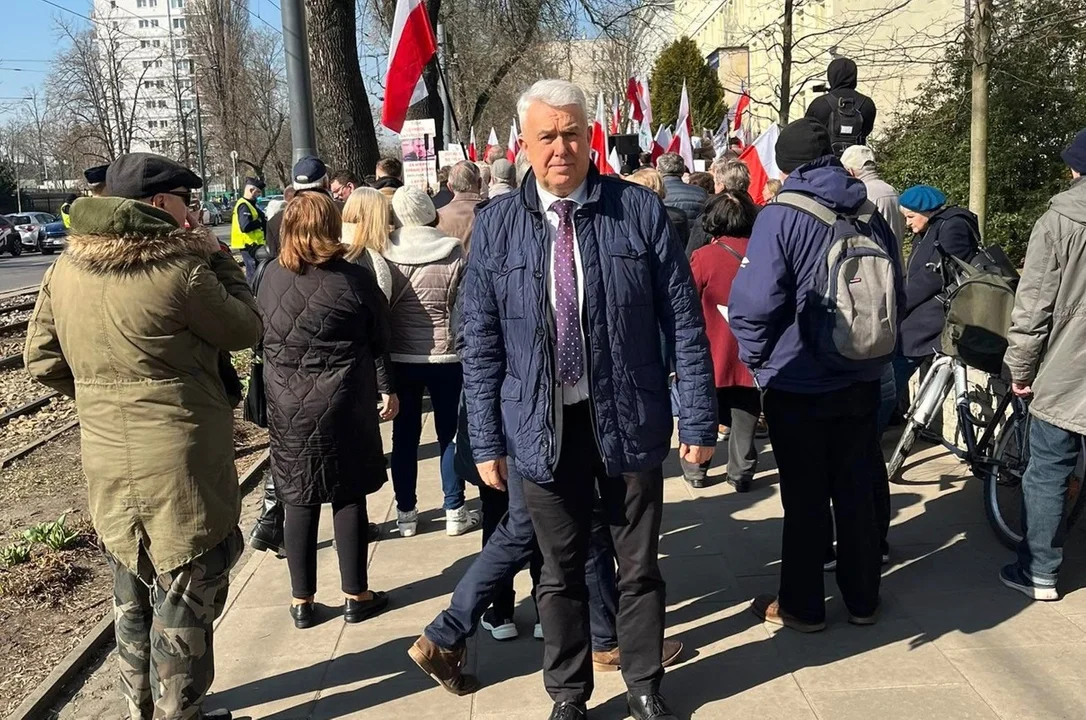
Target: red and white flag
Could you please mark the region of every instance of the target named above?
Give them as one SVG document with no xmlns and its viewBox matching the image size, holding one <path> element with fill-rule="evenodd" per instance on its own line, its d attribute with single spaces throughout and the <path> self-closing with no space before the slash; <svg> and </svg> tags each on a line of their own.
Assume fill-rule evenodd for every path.
<svg viewBox="0 0 1086 720">
<path fill-rule="evenodd" d="M 764 204 L 764 192 L 766 183 L 770 179 L 779 179 L 781 174 L 775 159 L 775 146 L 780 133 L 779 126 L 774 123 L 740 154 L 739 159 L 746 164 L 750 172 L 751 180 L 749 192 L 755 203 L 759 205 Z"/>
<path fill-rule="evenodd" d="M 647 78 L 638 79 L 639 90 L 641 98 L 641 107 L 644 118 L 644 123 L 649 125 L 651 130 L 651 125 L 653 121 L 653 117 L 649 87 L 649 83 Z"/>
<path fill-rule="evenodd" d="M 622 163 L 619 155 L 617 151 L 617 146 L 611 148 L 608 158 L 608 163 L 615 174 L 621 174 Z"/>
<path fill-rule="evenodd" d="M 421 0 L 397 0 L 390 41 L 382 116 L 382 125 L 397 133 L 401 131 L 409 106 L 424 99 L 428 94 L 423 77 L 423 70 L 436 53 L 435 36 L 429 20 L 426 4 Z"/>
<path fill-rule="evenodd" d="M 659 156 L 665 153 L 670 145 L 672 139 L 672 135 L 670 130 L 667 126 L 661 125 L 655 137 L 651 151 L 651 158 L 654 165 Z"/>
<path fill-rule="evenodd" d="M 621 131 L 621 112 L 620 105 L 617 95 L 613 100 L 611 118 L 609 130 L 611 135 L 618 135 Z"/>
<path fill-rule="evenodd" d="M 626 94 L 626 98 L 630 104 L 630 114 L 633 120 L 641 123 L 645 120 L 644 113 L 642 106 L 641 88 L 637 79 L 633 77 L 628 79 Z"/>
<path fill-rule="evenodd" d="M 692 130 L 692 120 L 690 116 L 688 95 L 685 81 L 684 80 L 681 96 L 676 131 L 668 147 L 668 152 L 674 152 L 683 157 L 688 172 L 694 172 L 693 149 L 691 138 Z"/>
<path fill-rule="evenodd" d="M 590 145 L 594 163 L 600 174 L 613 174 L 614 172 L 608 161 L 608 137 L 607 133 L 608 117 L 602 92 L 598 95 L 596 116 L 592 126 Z"/>
<path fill-rule="evenodd" d="M 511 124 L 509 136 L 506 151 L 506 159 L 511 163 L 515 163 L 517 154 L 519 150 L 519 145 L 518 134 L 515 121 L 514 120 Z"/>
<path fill-rule="evenodd" d="M 470 141 L 468 147 L 468 159 L 474 162 L 478 159 L 477 151 L 476 138 L 473 125 L 470 131 Z"/>
<path fill-rule="evenodd" d="M 500 147 L 496 130 L 492 127 L 482 156 L 484 161 L 489 154 L 492 148 Z"/>
<path fill-rule="evenodd" d="M 735 107 L 733 131 L 743 145 L 749 144 L 750 138 L 750 123 L 745 121 L 744 117 L 750 107 L 751 99 L 748 91 L 744 89 L 743 93 L 738 100 Z"/>
</svg>

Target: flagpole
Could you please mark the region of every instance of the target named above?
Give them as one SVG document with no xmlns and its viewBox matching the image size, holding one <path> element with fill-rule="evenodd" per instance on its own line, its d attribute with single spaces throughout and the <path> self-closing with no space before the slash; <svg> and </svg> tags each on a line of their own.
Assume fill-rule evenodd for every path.
<svg viewBox="0 0 1086 720">
<path fill-rule="evenodd" d="M 451 95 L 447 81 L 445 72 L 440 62 L 437 65 L 439 75 L 445 97 L 445 102 L 448 113 L 452 120 L 453 127 L 456 134 L 457 142 L 463 148 L 463 144 L 460 138 L 460 130 L 458 121 L 452 101 Z"/>
</svg>

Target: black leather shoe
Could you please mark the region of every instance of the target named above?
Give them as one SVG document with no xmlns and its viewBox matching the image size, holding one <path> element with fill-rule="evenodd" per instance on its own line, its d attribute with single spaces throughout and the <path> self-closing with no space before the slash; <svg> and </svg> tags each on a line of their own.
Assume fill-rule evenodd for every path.
<svg viewBox="0 0 1086 720">
<path fill-rule="evenodd" d="M 571 702 L 556 702 L 549 717 L 549 720 L 584 720 L 588 717 L 587 713 L 587 709 L 585 705 Z"/>
<path fill-rule="evenodd" d="M 387 593 L 374 591 L 371 599 L 361 601 L 348 598 L 345 599 L 344 614 L 344 621 L 351 624 L 359 623 L 378 614 L 387 608 L 389 603 Z"/>
<path fill-rule="evenodd" d="M 627 697 L 629 715 L 636 720 L 678 720 L 677 716 L 673 714 L 667 706 L 661 694 L 637 695 L 628 692 Z"/>
<path fill-rule="evenodd" d="M 299 629 L 305 629 L 313 626 L 315 622 L 315 605 L 312 601 L 298 605 L 291 604 L 290 613 L 294 621 L 295 627 Z"/>
</svg>

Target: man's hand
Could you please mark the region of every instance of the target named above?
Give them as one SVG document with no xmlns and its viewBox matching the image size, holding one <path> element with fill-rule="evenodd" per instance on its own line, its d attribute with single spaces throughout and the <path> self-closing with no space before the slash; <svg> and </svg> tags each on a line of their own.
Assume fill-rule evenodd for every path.
<svg viewBox="0 0 1086 720">
<path fill-rule="evenodd" d="M 1025 384 L 1014 381 L 1013 380 L 1011 388 L 1014 395 L 1020 398 L 1026 398 L 1031 397 L 1033 393 L 1031 384 Z"/>
<path fill-rule="evenodd" d="M 382 421 L 388 421 L 393 419 L 398 415 L 399 405 L 398 396 L 395 394 L 385 394 L 381 394 L 382 405 L 379 416 Z"/>
<path fill-rule="evenodd" d="M 680 443 L 679 453 L 681 458 L 687 462 L 692 464 L 699 465 L 709 461 L 713 456 L 715 451 L 715 447 L 709 446 L 688 445 L 684 443 Z"/>
<path fill-rule="evenodd" d="M 507 462 L 507 458 L 503 457 L 498 459 L 477 464 L 477 469 L 484 484 L 493 489 L 500 491 L 506 491 L 506 482 L 508 477 Z"/>
</svg>

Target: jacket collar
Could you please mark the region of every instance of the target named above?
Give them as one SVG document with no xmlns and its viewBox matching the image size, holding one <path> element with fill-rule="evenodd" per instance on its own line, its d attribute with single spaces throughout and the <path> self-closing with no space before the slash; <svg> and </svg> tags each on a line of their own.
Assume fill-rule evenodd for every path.
<svg viewBox="0 0 1086 720">
<path fill-rule="evenodd" d="M 525 176 L 521 187 L 520 198 L 525 208 L 534 214 L 540 214 L 546 209 L 541 207 L 538 184 L 534 176 L 534 172 L 530 170 Z M 583 187 L 585 195 L 581 207 L 592 205 L 600 200 L 601 177 L 597 169 L 591 165 Z"/>
<path fill-rule="evenodd" d="M 383 256 L 390 261 L 403 265 L 419 265 L 441 261 L 463 247 L 458 237 L 451 237 L 445 232 L 435 227 L 423 226 L 400 227 L 392 232 Z"/>
<path fill-rule="evenodd" d="M 483 202 L 484 199 L 481 194 L 472 192 L 458 192 L 453 194 L 452 200 L 449 202 L 475 203 L 475 204 Z"/>
<path fill-rule="evenodd" d="M 179 228 L 170 215 L 150 205 L 132 199 L 108 198 L 83 198 L 73 204 L 71 232 L 65 254 L 74 262 L 93 272 L 104 273 L 137 271 L 152 265 L 183 257 L 209 258 L 211 251 L 204 234 Z"/>
</svg>

